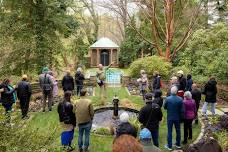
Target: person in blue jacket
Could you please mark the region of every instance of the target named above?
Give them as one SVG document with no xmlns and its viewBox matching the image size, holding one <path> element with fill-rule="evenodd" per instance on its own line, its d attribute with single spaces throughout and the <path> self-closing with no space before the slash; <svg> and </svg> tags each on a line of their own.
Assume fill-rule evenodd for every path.
<svg viewBox="0 0 228 152">
<path fill-rule="evenodd" d="M 183 106 L 183 100 L 182 98 L 177 96 L 178 87 L 174 86 L 171 89 L 171 95 L 167 97 L 167 98 L 164 104 L 164 109 L 168 110 L 167 111 L 167 123 L 168 133 L 167 138 L 168 144 L 164 147 L 168 150 L 172 150 L 172 130 L 174 124 L 176 131 L 176 139 L 175 148 L 180 149 L 181 133 L 180 126 L 180 122 L 182 118 L 184 113 Z"/>
</svg>

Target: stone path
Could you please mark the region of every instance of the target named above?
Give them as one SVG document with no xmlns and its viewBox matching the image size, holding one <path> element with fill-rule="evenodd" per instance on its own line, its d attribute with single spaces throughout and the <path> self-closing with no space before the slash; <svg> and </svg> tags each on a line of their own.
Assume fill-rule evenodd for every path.
<svg viewBox="0 0 228 152">
<path fill-rule="evenodd" d="M 220 108 L 222 112 L 223 111 L 224 113 L 228 113 L 228 108 Z"/>
<path fill-rule="evenodd" d="M 225 114 L 225 111 L 222 110 L 222 111 L 218 109 L 215 109 L 215 114 L 220 116 Z M 211 111 L 209 110 L 207 110 L 207 115 L 212 115 Z M 202 113 L 202 109 L 198 110 L 201 112 L 199 113 Z M 224 108 L 227 110 L 228 110 L 228 108 Z M 221 109 L 223 109 L 222 107 Z"/>
</svg>

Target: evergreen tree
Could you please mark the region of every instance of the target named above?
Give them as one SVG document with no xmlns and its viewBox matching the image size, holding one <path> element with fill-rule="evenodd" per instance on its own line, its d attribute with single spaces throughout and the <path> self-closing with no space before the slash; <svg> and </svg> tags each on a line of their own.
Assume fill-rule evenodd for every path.
<svg viewBox="0 0 228 152">
<path fill-rule="evenodd" d="M 73 0 L 68 1 L 60 0 L 2 0 L 0 5 L 1 5 L 0 11 L 1 15 L 0 30 L 0 34 L 2 35 L 0 43 L 1 47 L 1 52 L 4 52 L 2 69 L 1 72 L 2 74 L 11 73 L 16 74 L 20 74 L 23 70 L 27 72 L 32 71 L 38 72 L 43 66 L 48 66 L 52 67 L 56 65 L 56 55 L 61 51 L 63 51 L 62 43 L 60 40 L 61 37 L 68 37 L 78 26 L 77 22 L 74 19 L 69 13 L 67 9 L 73 2 Z"/>
</svg>

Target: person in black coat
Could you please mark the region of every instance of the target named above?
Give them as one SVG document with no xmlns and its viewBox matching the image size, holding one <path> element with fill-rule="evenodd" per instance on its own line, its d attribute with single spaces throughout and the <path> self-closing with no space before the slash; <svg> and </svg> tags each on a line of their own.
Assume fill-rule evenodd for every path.
<svg viewBox="0 0 228 152">
<path fill-rule="evenodd" d="M 211 106 L 211 109 L 212 115 L 215 115 L 215 105 L 216 101 L 217 89 L 217 83 L 215 79 L 215 77 L 211 76 L 209 79 L 209 80 L 204 87 L 203 92 L 202 92 L 205 96 L 205 100 L 204 104 L 202 108 L 202 114 L 205 115 L 206 115 L 207 110 L 207 106 L 210 102 Z"/>
<path fill-rule="evenodd" d="M 1 85 L 0 83 L 0 89 L 2 90 L 1 93 L 1 100 L 2 104 L 5 109 L 5 113 L 7 114 L 12 110 L 12 106 L 15 101 L 16 100 L 14 95 L 15 91 L 15 89 L 13 89 L 10 85 L 10 80 L 8 79 L 4 79 L 2 83 Z"/>
<path fill-rule="evenodd" d="M 74 89 L 74 80 L 72 76 L 71 77 L 69 69 L 64 77 L 63 76 L 62 83 L 62 87 L 64 91 L 64 92 L 69 91 L 73 91 Z"/>
<path fill-rule="evenodd" d="M 192 77 L 189 73 L 187 76 L 187 77 L 186 91 L 191 91 L 192 90 L 192 86 L 193 82 Z"/>
<path fill-rule="evenodd" d="M 156 90 L 154 96 L 153 104 L 154 103 L 155 103 L 159 105 L 161 108 L 163 105 L 162 91 L 160 90 Z"/>
<path fill-rule="evenodd" d="M 158 72 L 156 71 L 155 71 L 153 76 L 153 80 L 152 84 L 153 92 L 157 91 L 155 90 L 160 90 L 161 86 L 161 78 Z"/>
<path fill-rule="evenodd" d="M 78 68 L 76 73 L 75 76 L 75 82 L 77 91 L 76 95 L 79 96 L 80 94 L 80 92 L 83 88 L 83 82 L 85 79 L 85 78 L 82 72 L 82 68 Z"/>
<path fill-rule="evenodd" d="M 198 124 L 198 110 L 200 105 L 201 97 L 201 91 L 200 90 L 195 83 L 192 85 L 192 92 L 191 90 L 192 98 L 193 99 L 194 99 L 196 104 L 196 108 L 197 112 L 196 110 L 196 116 L 195 123 Z"/>
<path fill-rule="evenodd" d="M 27 118 L 28 118 L 27 114 L 28 112 L 30 99 L 32 92 L 31 86 L 29 82 L 27 80 L 27 75 L 23 75 L 22 77 L 22 81 L 19 82 L 17 86 L 17 96 L 20 102 L 20 106 L 22 114 L 22 119 Z"/>
<path fill-rule="evenodd" d="M 69 150 L 73 150 L 73 147 L 72 149 L 71 145 L 74 135 L 74 129 L 76 126 L 76 120 L 75 113 L 73 111 L 73 105 L 72 105 L 70 100 L 71 96 L 71 91 L 66 91 L 64 94 L 64 100 L 58 104 L 57 110 L 59 115 L 59 120 L 64 129 L 61 135 L 61 142 L 63 146 Z"/>
<path fill-rule="evenodd" d="M 152 100 L 153 94 L 149 93 L 148 92 L 145 96 L 146 101 L 146 105 L 142 108 L 141 109 L 139 113 L 139 122 L 143 124 L 143 128 L 144 127 L 150 130 L 150 132 L 151 132 L 154 145 L 158 147 L 159 145 L 158 139 L 159 135 L 159 123 L 162 119 L 163 115 L 161 109 L 161 107 L 157 104 L 152 102 Z"/>
<path fill-rule="evenodd" d="M 179 84 L 178 90 L 180 90 L 185 91 L 186 87 L 186 85 L 187 81 L 184 75 L 184 72 L 181 70 L 177 72 L 178 76 L 178 80 Z"/>
</svg>

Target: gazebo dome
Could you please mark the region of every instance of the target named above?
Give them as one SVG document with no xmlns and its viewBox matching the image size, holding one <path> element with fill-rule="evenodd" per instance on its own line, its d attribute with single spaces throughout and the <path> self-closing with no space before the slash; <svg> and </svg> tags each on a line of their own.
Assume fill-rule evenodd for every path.
<svg viewBox="0 0 228 152">
<path fill-rule="evenodd" d="M 106 37 L 103 37 L 101 38 L 93 44 L 89 47 L 91 48 L 119 48 L 119 46 L 111 40 L 110 39 Z"/>
</svg>

